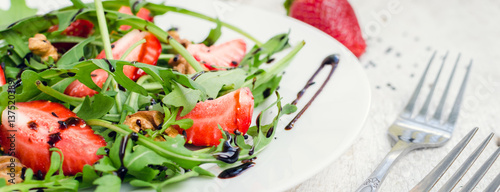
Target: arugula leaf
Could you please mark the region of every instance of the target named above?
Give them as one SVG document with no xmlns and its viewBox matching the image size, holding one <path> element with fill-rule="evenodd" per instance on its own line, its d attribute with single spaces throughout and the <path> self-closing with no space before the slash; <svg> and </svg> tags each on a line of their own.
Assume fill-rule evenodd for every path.
<svg viewBox="0 0 500 192">
<path fill-rule="evenodd" d="M 177 83 L 173 83 L 174 89 L 161 100 L 165 104 L 178 107 L 183 107 L 183 110 L 182 110 L 180 115 L 183 116 L 190 112 L 195 106 L 198 101 L 206 100 L 206 96 L 202 91 L 193 89 L 187 88 Z"/>
<path fill-rule="evenodd" d="M 132 175 L 141 180 L 147 181 L 151 181 L 160 171 L 152 168 L 148 165 L 158 165 L 167 166 L 168 168 L 176 171 L 180 169 L 175 163 L 168 159 L 159 155 L 155 152 L 149 149 L 144 146 L 140 145 L 135 146 L 133 152 L 132 149 L 133 144 L 130 140 L 126 147 L 125 154 L 123 160 L 123 164 L 128 170 L 128 174 Z M 117 144 L 113 145 L 110 151 L 110 155 L 111 159 L 115 165 L 121 165 L 118 152 L 119 152 L 120 144 L 123 137 L 119 137 L 116 141 Z"/>
<path fill-rule="evenodd" d="M 94 165 L 95 170 L 105 173 L 110 173 L 117 170 L 116 166 L 113 163 L 111 159 L 107 156 L 103 156 L 98 162 L 99 162 L 98 164 Z M 112 146 L 116 146 L 118 145 L 114 145 Z"/>
<path fill-rule="evenodd" d="M 252 93 L 254 97 L 254 105 L 257 106 L 261 103 L 273 93 L 278 87 L 282 77 L 280 76 L 274 76 L 268 81 L 263 83 L 252 89 Z"/>
<path fill-rule="evenodd" d="M 73 21 L 74 17 L 73 16 L 77 15 L 79 12 L 79 10 L 67 10 L 69 11 L 65 11 L 59 12 L 55 14 L 59 22 L 57 31 L 52 32 L 54 33 L 60 33 L 64 31 Z"/>
<path fill-rule="evenodd" d="M 16 101 L 18 102 L 22 102 L 30 100 L 33 97 L 41 93 L 41 91 L 37 89 L 35 82 L 39 80 L 43 80 L 39 75 L 39 74 L 35 72 L 30 70 L 27 70 L 22 73 L 21 78 L 22 86 L 16 89 L 16 93 L 20 93 L 16 95 Z"/>
<path fill-rule="evenodd" d="M 175 183 L 183 181 L 192 177 L 200 176 L 206 176 L 213 177 L 214 175 L 210 172 L 197 166 L 195 166 L 191 171 L 183 174 L 177 175 L 162 182 L 156 183 L 151 183 L 139 180 L 133 180 L 129 183 L 133 186 L 138 187 L 150 187 L 156 189 L 156 191 L 160 192 L 164 186 Z"/>
<path fill-rule="evenodd" d="M 212 45 L 218 40 L 222 33 L 221 32 L 222 24 L 220 20 L 218 19 L 216 19 L 216 27 L 210 30 L 209 34 L 208 35 L 204 41 L 201 42 L 207 46 L 211 46 Z"/>
<path fill-rule="evenodd" d="M 121 180 L 118 176 L 110 174 L 106 175 L 105 175 L 95 180 L 94 180 L 93 184 L 96 185 L 97 185 L 97 188 L 95 190 L 95 192 L 119 192 L 121 187 Z"/>
<path fill-rule="evenodd" d="M 132 14 L 136 15 L 142 7 L 146 4 L 148 3 L 146 1 L 138 0 L 129 0 L 129 5 L 131 9 Z"/>
<path fill-rule="evenodd" d="M 290 8 L 294 0 L 285 0 L 285 3 L 284 1 L 283 5 L 286 11 L 286 14 L 289 15 L 290 13 Z"/>
<path fill-rule="evenodd" d="M 100 177 L 98 175 L 95 171 L 92 166 L 88 165 L 84 165 L 82 173 L 79 174 L 82 176 L 82 180 L 80 184 L 79 188 L 85 188 L 93 186 L 93 182 Z"/>
<path fill-rule="evenodd" d="M 0 33 L 1 37 L 10 45 L 9 48 L 11 50 L 7 50 L 7 55 L 16 65 L 20 65 L 25 60 L 21 58 L 24 58 L 30 51 L 28 47 L 28 43 L 21 38 L 21 35 L 13 31 L 3 31 L 1 32 Z"/>
<path fill-rule="evenodd" d="M 2 18 L 0 22 L 0 28 L 4 28 L 14 22 L 20 19 L 30 16 L 35 15 L 37 11 L 37 9 L 35 9 L 27 7 L 26 2 L 23 0 L 10 0 L 11 4 L 11 6 L 9 10 L 0 10 L 0 18 Z"/>
<path fill-rule="evenodd" d="M 71 0 L 71 1 L 73 4 L 73 6 L 79 9 L 83 8 L 87 8 L 87 5 L 82 2 L 81 0 Z"/>
<path fill-rule="evenodd" d="M 203 87 L 206 92 L 207 96 L 211 98 L 215 98 L 219 95 L 219 91 L 225 86 L 230 86 L 234 87 L 231 90 L 241 87 L 245 80 L 246 73 L 243 69 L 235 69 L 227 71 L 216 71 L 206 72 L 198 76 L 194 81 Z"/>
<path fill-rule="evenodd" d="M 71 64 L 78 62 L 81 58 L 85 58 L 84 56 L 85 54 L 84 49 L 86 45 L 95 40 L 95 38 L 94 37 L 90 37 L 81 42 L 76 45 L 69 50 L 63 55 L 61 57 L 58 61 L 57 64 L 58 67 Z"/>
<path fill-rule="evenodd" d="M 109 110 L 113 107 L 114 103 L 114 99 L 101 93 L 100 93 L 93 96 L 93 100 L 91 103 L 90 99 L 91 98 L 87 96 L 83 102 L 82 105 L 81 109 L 77 112 L 77 116 L 85 120 L 90 119 L 96 119 L 101 117 L 108 113 Z"/>
<path fill-rule="evenodd" d="M 240 66 L 248 66 L 252 72 L 258 69 L 260 65 L 271 60 L 272 55 L 285 49 L 291 46 L 288 43 L 289 40 L 288 33 L 282 33 L 284 34 L 279 34 L 269 39 L 267 42 L 260 46 L 256 45 L 249 51 L 241 61 Z"/>
</svg>

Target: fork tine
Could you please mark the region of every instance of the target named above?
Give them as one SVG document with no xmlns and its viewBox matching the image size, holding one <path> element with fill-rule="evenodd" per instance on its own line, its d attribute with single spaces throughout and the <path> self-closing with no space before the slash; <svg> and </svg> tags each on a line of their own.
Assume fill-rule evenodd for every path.
<svg viewBox="0 0 500 192">
<path fill-rule="evenodd" d="M 451 84 L 453 78 L 459 61 L 461 56 L 461 54 L 459 53 L 456 60 L 455 64 L 453 68 L 450 76 L 446 86 L 443 94 L 441 98 L 435 113 L 434 114 L 432 120 L 435 121 L 439 122 L 441 118 L 442 113 L 444 106 L 445 101 Z"/>
<path fill-rule="evenodd" d="M 426 117 L 428 110 L 432 97 L 433 94 L 437 84 L 442 70 L 447 57 L 448 57 L 448 53 L 447 51 L 445 55 L 443 58 L 442 63 L 436 76 L 432 87 L 429 93 L 428 94 L 423 106 L 422 107 L 419 113 L 416 118 L 418 120 L 425 122 Z"/>
<path fill-rule="evenodd" d="M 500 182 L 500 172 L 486 188 L 484 191 L 484 192 L 488 192 L 497 191 L 498 188 L 499 190 Z"/>
<path fill-rule="evenodd" d="M 461 86 L 459 92 L 457 96 L 454 104 L 447 121 L 447 125 L 449 128 L 453 128 L 455 123 L 456 123 L 459 113 L 460 106 L 462 101 L 466 86 L 466 85 L 473 61 L 471 58 L 470 63 L 471 64 L 469 64 Z"/>
<path fill-rule="evenodd" d="M 436 55 L 436 50 L 431 57 L 427 66 L 419 82 L 412 95 L 410 100 L 408 102 L 401 116 L 408 118 L 410 118 L 414 108 L 415 104 L 416 101 L 423 84 L 429 68 Z"/>
<path fill-rule="evenodd" d="M 475 134 L 477 132 L 478 128 L 476 127 L 465 136 L 448 154 L 447 156 L 443 158 L 440 163 L 423 178 L 411 191 L 412 192 L 429 191 L 441 177 L 460 154 Z"/>
<path fill-rule="evenodd" d="M 462 187 L 461 192 L 468 192 L 472 191 L 479 182 L 483 177 L 488 170 L 495 161 L 500 154 L 500 148 L 497 148 L 497 149 L 487 160 L 476 172 L 470 180 Z"/>
<path fill-rule="evenodd" d="M 492 138 L 494 134 L 492 133 L 482 142 L 480 146 L 478 146 L 474 152 L 470 155 L 460 167 L 457 171 L 442 187 L 439 191 L 440 192 L 448 192 L 452 190 L 461 179 L 464 175 L 469 169 L 482 152 Z"/>
</svg>

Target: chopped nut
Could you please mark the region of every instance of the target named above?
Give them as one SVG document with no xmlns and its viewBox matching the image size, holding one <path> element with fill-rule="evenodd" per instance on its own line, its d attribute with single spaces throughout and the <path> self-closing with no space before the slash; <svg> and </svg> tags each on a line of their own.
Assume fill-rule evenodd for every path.
<svg viewBox="0 0 500 192">
<path fill-rule="evenodd" d="M 134 132 L 138 132 L 141 130 L 149 129 L 156 130 L 156 129 L 163 121 L 164 116 L 161 112 L 157 111 L 140 111 L 138 112 L 127 116 L 125 120 L 124 124 L 128 125 Z"/>
<path fill-rule="evenodd" d="M 150 129 L 153 130 L 161 129 L 161 127 L 159 127 L 163 122 L 164 114 L 158 111 L 140 111 L 138 112 L 127 116 L 124 122 L 124 124 L 129 126 L 129 128 L 135 132 L 139 132 L 138 133 L 142 130 Z M 178 134 L 177 130 L 171 127 L 168 127 L 165 132 L 168 135 L 174 137 Z M 164 137 L 158 136 L 153 140 L 160 141 L 164 141 Z"/>
<path fill-rule="evenodd" d="M 174 128 L 170 126 L 171 127 L 168 127 L 165 131 L 166 134 L 171 137 L 175 137 L 180 133 L 177 131 L 178 130 Z"/>
<path fill-rule="evenodd" d="M 23 180 L 22 175 L 24 165 L 22 164 L 21 164 L 20 160 L 15 157 L 11 156 L 0 156 L 0 178 L 4 178 L 6 180 L 7 184 L 8 185 L 17 184 L 22 182 Z"/>
<path fill-rule="evenodd" d="M 45 35 L 41 34 L 35 34 L 34 38 L 29 38 L 29 49 L 36 55 L 40 56 L 42 59 L 42 61 L 48 61 L 50 56 L 51 57 L 56 61 L 57 61 L 59 56 L 57 52 L 57 50 L 47 39 Z"/>
<path fill-rule="evenodd" d="M 176 55 L 175 57 L 170 59 L 168 63 L 169 65 L 173 66 L 173 69 L 181 73 L 186 74 L 192 74 L 196 73 L 196 72 L 192 66 L 181 56 L 180 55 Z"/>
<path fill-rule="evenodd" d="M 181 39 L 177 31 L 173 30 L 172 31 L 168 31 L 168 34 L 174 39 L 182 45 L 187 48 L 188 45 L 192 43 L 189 40 L 185 39 Z"/>
</svg>

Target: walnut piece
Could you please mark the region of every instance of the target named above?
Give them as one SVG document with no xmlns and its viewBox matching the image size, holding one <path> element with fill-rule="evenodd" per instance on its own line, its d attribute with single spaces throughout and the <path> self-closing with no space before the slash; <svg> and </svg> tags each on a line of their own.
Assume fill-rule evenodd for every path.
<svg viewBox="0 0 500 192">
<path fill-rule="evenodd" d="M 175 30 L 174 30 L 167 31 L 168 34 L 178 42 L 186 48 L 188 48 L 186 47 L 192 43 L 189 40 L 185 39 L 181 39 L 177 31 Z"/>
<path fill-rule="evenodd" d="M 169 65 L 173 66 L 173 69 L 183 74 L 192 74 L 196 73 L 195 69 L 181 56 L 180 55 L 176 55 L 176 56 L 170 59 L 168 63 Z"/>
<path fill-rule="evenodd" d="M 35 36 L 31 38 L 29 38 L 29 48 L 33 53 L 33 54 L 37 55 L 41 57 L 42 61 L 48 61 L 50 56 L 51 57 L 56 61 L 58 60 L 59 56 L 57 52 L 57 50 L 47 39 L 45 35 L 41 34 L 35 34 Z"/>
<path fill-rule="evenodd" d="M 131 130 L 138 133 L 142 130 L 150 129 L 154 130 L 161 129 L 161 127 L 158 127 L 163 123 L 164 115 L 164 114 L 158 111 L 139 111 L 135 113 L 127 116 L 124 122 L 125 125 L 128 125 Z M 169 136 L 174 137 L 178 134 L 177 130 L 171 127 L 169 127 L 165 132 Z M 164 139 L 160 136 L 156 138 L 153 138 L 157 141 L 164 141 Z"/>
<path fill-rule="evenodd" d="M 22 164 L 21 164 L 20 160 L 15 157 L 11 156 L 0 156 L 0 178 L 4 178 L 6 181 L 7 185 L 17 184 L 22 182 L 23 180 L 21 177 L 23 170 L 24 165 Z"/>
</svg>

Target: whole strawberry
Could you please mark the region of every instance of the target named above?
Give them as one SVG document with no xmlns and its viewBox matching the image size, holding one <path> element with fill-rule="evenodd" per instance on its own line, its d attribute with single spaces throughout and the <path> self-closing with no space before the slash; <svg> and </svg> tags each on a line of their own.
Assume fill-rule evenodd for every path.
<svg viewBox="0 0 500 192">
<path fill-rule="evenodd" d="M 339 41 L 358 57 L 360 57 L 365 52 L 366 44 L 364 40 L 355 14 L 351 6 L 347 0 L 286 0 L 285 5 L 290 16 L 309 24 L 325 32 Z"/>
</svg>

